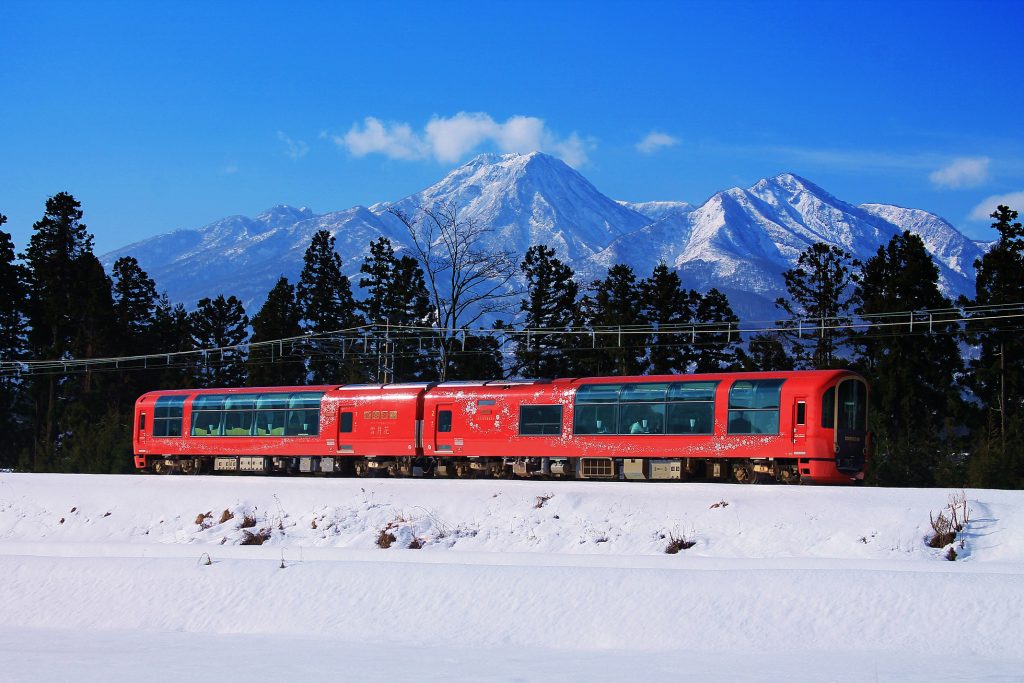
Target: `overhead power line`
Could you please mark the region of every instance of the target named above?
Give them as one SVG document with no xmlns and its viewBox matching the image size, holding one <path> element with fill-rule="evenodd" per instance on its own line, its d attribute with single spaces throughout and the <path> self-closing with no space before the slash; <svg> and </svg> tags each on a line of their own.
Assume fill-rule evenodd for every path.
<svg viewBox="0 0 1024 683">
<path fill-rule="evenodd" d="M 0 376 L 139 370 L 217 365 L 227 360 L 257 356 L 260 362 L 293 362 L 296 358 L 323 355 L 365 358 L 433 352 L 440 338 L 452 340 L 458 352 L 479 353 L 465 348 L 467 340 L 474 337 L 496 337 L 500 349 L 515 341 L 529 345 L 535 337 L 571 337 L 574 352 L 597 347 L 599 338 L 603 349 L 622 347 L 632 337 L 657 335 L 657 346 L 695 346 L 739 340 L 755 334 L 787 334 L 809 339 L 840 330 L 889 336 L 948 334 L 952 325 L 961 333 L 969 326 L 980 329 L 1024 330 L 1024 303 L 921 310 L 859 316 L 803 318 L 775 321 L 731 321 L 653 326 L 649 325 L 597 327 L 583 329 L 507 328 L 498 329 L 440 328 L 425 326 L 366 325 L 327 332 L 223 347 L 129 356 L 40 360 L 0 361 Z M 607 344 L 607 337 L 615 337 L 616 344 Z M 394 349 L 398 340 L 404 345 L 401 350 Z"/>
</svg>

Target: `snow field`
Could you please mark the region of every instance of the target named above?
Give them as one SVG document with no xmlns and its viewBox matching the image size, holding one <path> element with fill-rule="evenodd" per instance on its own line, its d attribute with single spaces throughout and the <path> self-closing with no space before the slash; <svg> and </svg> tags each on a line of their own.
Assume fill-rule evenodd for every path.
<svg viewBox="0 0 1024 683">
<path fill-rule="evenodd" d="M 84 680 L 129 680 L 118 668 L 81 661 L 90 644 L 150 668 L 167 657 L 153 642 L 179 642 L 178 652 L 215 655 L 198 671 L 185 655 L 163 672 L 172 680 L 234 680 L 240 671 L 264 672 L 255 663 L 215 654 L 226 647 L 296 643 L 276 679 L 325 680 L 343 664 L 353 679 L 508 678 L 674 678 L 682 661 L 714 680 L 854 680 L 854 674 L 901 680 L 951 677 L 1020 680 L 1024 637 L 1024 493 L 968 489 L 972 513 L 956 563 L 942 559 L 945 550 L 927 548 L 928 514 L 944 507 L 951 491 L 683 484 L 487 481 L 338 480 L 241 477 L 174 477 L 1 474 L 0 484 L 0 656 L 22 680 L 66 680 L 62 673 L 84 672 Z M 684 535 L 696 544 L 674 556 L 663 553 L 670 535 Z M 266 529 L 270 538 L 261 546 L 240 546 L 245 534 Z M 396 540 L 388 550 L 376 546 L 381 530 L 390 525 Z M 789 667 L 792 657 L 814 665 Z M 42 658 L 37 642 L 51 643 Z M 423 549 L 406 549 L 415 537 Z M 255 525 L 239 528 L 247 514 Z"/>
</svg>

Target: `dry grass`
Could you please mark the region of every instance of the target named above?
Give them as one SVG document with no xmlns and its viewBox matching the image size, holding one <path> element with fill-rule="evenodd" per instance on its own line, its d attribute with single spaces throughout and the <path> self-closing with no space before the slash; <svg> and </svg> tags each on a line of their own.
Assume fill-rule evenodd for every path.
<svg viewBox="0 0 1024 683">
<path fill-rule="evenodd" d="M 271 538 L 272 532 L 270 528 L 264 528 L 255 532 L 245 531 L 243 533 L 243 538 L 240 545 L 262 545 L 263 543 Z"/>
<path fill-rule="evenodd" d="M 536 497 L 536 502 L 534 506 L 535 509 L 539 509 L 543 507 L 555 494 L 549 494 L 545 495 Z"/>
<path fill-rule="evenodd" d="M 243 529 L 255 527 L 256 525 L 256 520 L 254 516 L 245 514 L 239 528 Z"/>
<path fill-rule="evenodd" d="M 219 519 L 219 524 L 223 524 L 230 520 L 234 518 L 234 515 L 229 510 L 225 509 L 221 515 Z"/>
<path fill-rule="evenodd" d="M 421 539 L 414 537 L 410 542 L 408 546 L 409 549 L 421 549 L 425 543 Z"/>
<path fill-rule="evenodd" d="M 207 511 L 207 512 L 198 514 L 195 520 L 195 524 L 200 527 L 204 529 L 208 528 L 210 524 L 208 520 L 212 520 L 212 511 Z"/>
<path fill-rule="evenodd" d="M 729 504 L 727 501 L 723 500 L 720 501 L 715 503 L 711 505 L 709 509 L 723 508 L 728 506 Z"/>
<path fill-rule="evenodd" d="M 677 534 L 673 532 L 670 532 L 669 537 L 669 541 L 665 549 L 665 554 L 678 554 L 681 550 L 685 550 L 693 547 L 697 542 L 683 533 Z"/>
<path fill-rule="evenodd" d="M 377 544 L 379 548 L 386 549 L 390 548 L 392 544 L 396 542 L 397 538 L 395 536 L 389 529 L 393 528 L 389 525 L 380 531 L 377 540 Z"/>
</svg>

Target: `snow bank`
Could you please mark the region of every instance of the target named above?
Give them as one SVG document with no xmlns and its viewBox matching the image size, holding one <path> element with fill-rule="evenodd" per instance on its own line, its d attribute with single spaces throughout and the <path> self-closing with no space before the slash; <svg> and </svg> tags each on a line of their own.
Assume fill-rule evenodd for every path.
<svg viewBox="0 0 1024 683">
<path fill-rule="evenodd" d="M 203 653 L 231 643 L 309 643 L 282 656 L 323 650 L 319 656 L 293 658 L 290 678 L 315 679 L 331 661 L 363 661 L 350 672 L 354 678 L 421 678 L 453 672 L 443 653 L 456 651 L 462 677 L 671 677 L 680 658 L 721 678 L 814 680 L 890 670 L 895 677 L 964 675 L 1011 680 L 1020 672 L 1024 593 L 1024 493 L 968 489 L 971 514 L 957 562 L 943 560 L 944 550 L 928 548 L 929 516 L 946 505 L 950 491 L 716 485 L 490 481 L 339 480 L 237 477 L 115 477 L 1 474 L 0 484 L 0 654 L 28 681 L 80 670 L 80 650 L 107 645 L 141 666 L 154 666 L 164 655 L 140 644 L 172 635 L 187 651 Z M 200 680 L 233 679 L 251 663 L 216 656 Z M 25 641 L 53 641 L 46 664 L 38 663 Z M 694 546 L 673 556 L 663 552 L 670 536 L 694 540 Z M 825 668 L 784 667 L 779 661 L 796 656 Z M 262 546 L 241 545 L 247 533 L 269 536 Z M 387 551 L 377 546 L 385 527 L 396 538 Z M 184 652 L 176 672 L 191 671 Z M 393 657 L 396 651 L 418 653 L 418 658 Z M 551 671 L 542 661 L 564 663 Z"/>
</svg>

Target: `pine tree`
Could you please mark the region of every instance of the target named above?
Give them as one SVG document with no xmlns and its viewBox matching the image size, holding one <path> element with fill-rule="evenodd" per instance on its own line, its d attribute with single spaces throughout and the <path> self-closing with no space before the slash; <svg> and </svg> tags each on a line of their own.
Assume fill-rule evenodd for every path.
<svg viewBox="0 0 1024 683">
<path fill-rule="evenodd" d="M 651 373 L 656 375 L 678 373 L 685 373 L 696 358 L 693 343 L 693 331 L 681 329 L 692 324 L 700 298 L 696 291 L 683 289 L 681 280 L 676 272 L 669 269 L 663 261 L 654 270 L 651 277 L 641 283 L 644 316 L 657 328 L 657 333 L 652 338 L 649 357 Z"/>
<path fill-rule="evenodd" d="M 798 326 L 787 330 L 785 334 L 791 344 L 798 367 L 822 369 L 838 367 L 844 364 L 839 352 L 849 334 L 843 328 L 851 322 L 848 313 L 851 306 L 851 286 L 857 282 L 858 277 L 855 271 L 861 265 L 850 253 L 839 247 L 819 242 L 810 246 L 799 256 L 796 268 L 785 271 L 783 275 L 789 297 L 776 299 L 776 305 L 790 316 L 810 323 L 815 329 L 805 332 Z"/>
<path fill-rule="evenodd" d="M 307 343 L 310 350 L 309 373 L 313 384 L 337 384 L 365 380 L 365 371 L 352 352 L 354 343 L 362 334 L 355 329 L 363 323 L 357 314 L 349 280 L 341 271 L 341 260 L 335 249 L 335 238 L 329 231 L 321 230 L 315 233 L 304 256 L 304 265 L 297 288 L 298 299 L 304 321 L 303 330 L 316 338 Z M 335 333 L 328 338 L 326 333 Z"/>
<path fill-rule="evenodd" d="M 359 271 L 364 275 L 359 281 L 359 286 L 367 293 L 367 297 L 358 303 L 358 308 L 364 312 L 369 323 L 377 327 L 377 334 L 386 336 L 385 347 L 380 349 L 379 364 L 375 371 L 378 381 L 410 381 L 436 378 L 436 368 L 424 346 L 423 337 L 434 338 L 425 332 L 407 329 L 427 326 L 430 315 L 429 297 L 422 270 L 417 260 L 409 256 L 397 258 L 389 239 L 382 237 L 371 244 L 370 251 Z"/>
<path fill-rule="evenodd" d="M 991 215 L 994 220 L 992 227 L 999 232 L 998 242 L 974 264 L 977 274 L 975 300 L 965 303 L 989 309 L 977 312 L 969 326 L 970 342 L 978 346 L 978 356 L 970 362 L 968 382 L 986 412 L 985 419 L 986 429 L 980 431 L 970 466 L 971 485 L 977 486 L 1024 487 L 1024 459 L 1017 444 L 1024 435 L 1024 342 L 1018 322 L 999 318 L 999 306 L 1018 306 L 1024 299 L 1024 229 L 1018 220 L 1018 212 L 1002 204 Z"/>
<path fill-rule="evenodd" d="M 885 327 L 869 327 L 854 337 L 858 365 L 872 386 L 870 425 L 874 443 L 873 476 L 881 485 L 926 486 L 935 484 L 937 479 L 949 478 L 955 466 L 952 430 L 947 420 L 962 413 L 956 378 L 963 369 L 957 342 L 958 324 L 948 318 L 917 320 L 892 316 L 897 313 L 951 308 L 952 303 L 939 291 L 939 272 L 920 238 L 908 231 L 894 237 L 864 264 L 861 279 L 855 290 L 856 313 L 868 322 L 886 323 Z"/>
<path fill-rule="evenodd" d="M 497 335 L 473 334 L 466 332 L 458 339 L 449 357 L 450 361 L 446 379 L 451 380 L 492 380 L 504 378 L 504 367 L 500 341 Z M 507 329 L 504 323 L 499 320 L 493 326 L 494 331 Z"/>
<path fill-rule="evenodd" d="M 279 344 L 251 347 L 247 363 L 250 386 L 291 386 L 305 384 L 306 372 L 301 344 L 294 341 L 283 341 Z M 262 308 L 252 319 L 252 344 L 277 340 L 293 339 L 302 335 L 301 314 L 295 293 L 295 287 L 282 275 L 270 292 Z"/>
<path fill-rule="evenodd" d="M 795 369 L 793 359 L 788 355 L 785 344 L 781 335 L 775 332 L 753 334 L 748 343 L 748 352 L 742 356 L 742 363 L 745 370 L 752 371 L 782 371 Z"/>
<path fill-rule="evenodd" d="M 27 347 L 25 305 L 27 275 L 23 267 L 15 261 L 15 250 L 10 234 L 0 230 L 0 433 L 4 434 L 4 443 L 0 444 L 0 469 L 14 467 L 18 460 L 18 454 L 28 442 L 30 431 L 25 381 L 16 373 L 12 364 L 24 359 Z M 0 213 L 0 227 L 6 223 L 7 217 Z"/>
<path fill-rule="evenodd" d="M 28 298 L 29 342 L 31 354 L 40 359 L 81 358 L 97 357 L 109 353 L 114 346 L 112 335 L 114 314 L 110 282 L 92 251 L 92 236 L 81 221 L 83 214 L 80 203 L 69 193 L 59 193 L 47 200 L 44 216 L 33 225 L 34 232 L 23 257 L 28 267 L 29 294 Z M 64 420 L 67 406 L 80 401 L 98 410 L 105 408 L 107 380 L 87 373 L 74 377 L 47 376 L 34 379 L 32 388 L 35 407 L 35 436 L 32 448 L 23 466 L 40 471 L 69 468 L 69 462 L 61 453 L 62 443 L 90 438 L 87 428 L 76 433 Z"/>
<path fill-rule="evenodd" d="M 532 332 L 517 339 L 515 354 L 520 374 L 529 377 L 555 377 L 566 374 L 567 368 L 571 364 L 565 354 L 566 349 L 570 349 L 573 341 L 568 334 L 577 323 L 577 299 L 579 287 L 573 278 L 573 270 L 557 258 L 554 250 L 544 245 L 535 245 L 529 248 L 520 266 L 527 283 L 526 298 L 520 303 L 520 310 L 525 313 L 524 326 Z"/>
<path fill-rule="evenodd" d="M 207 350 L 196 368 L 196 382 L 199 387 L 236 387 L 244 385 L 246 377 L 244 352 L 240 347 L 245 343 L 249 321 L 239 300 L 233 296 L 218 295 L 216 299 L 205 298 L 199 301 L 197 309 L 188 315 L 194 350 Z"/>
<path fill-rule="evenodd" d="M 135 258 L 127 256 L 116 260 L 111 269 L 113 284 L 113 301 L 116 326 L 120 340 L 120 352 L 126 355 L 141 355 L 151 353 L 156 350 L 153 335 L 157 304 L 159 299 L 155 283 L 141 267 Z"/>
<path fill-rule="evenodd" d="M 695 372 L 699 373 L 716 372 L 739 369 L 738 353 L 740 342 L 739 332 L 735 331 L 738 321 L 725 294 L 713 287 L 708 293 L 700 297 L 695 311 L 695 322 L 704 327 L 704 332 L 698 332 L 695 359 Z"/>
<path fill-rule="evenodd" d="M 158 299 L 154 315 L 154 324 L 153 331 L 156 350 L 166 354 L 163 364 L 155 360 L 154 367 L 159 368 L 158 388 L 191 388 L 195 386 L 196 365 L 187 352 L 192 352 L 191 328 L 188 313 L 182 304 L 172 304 L 165 292 Z"/>
<path fill-rule="evenodd" d="M 642 293 L 630 266 L 619 264 L 610 269 L 606 278 L 592 283 L 589 293 L 581 303 L 586 324 L 594 333 L 592 350 L 587 350 L 582 356 L 583 370 L 592 375 L 637 375 L 642 373 L 646 366 L 646 347 L 649 336 L 646 332 L 648 322 L 643 312 Z"/>
</svg>

